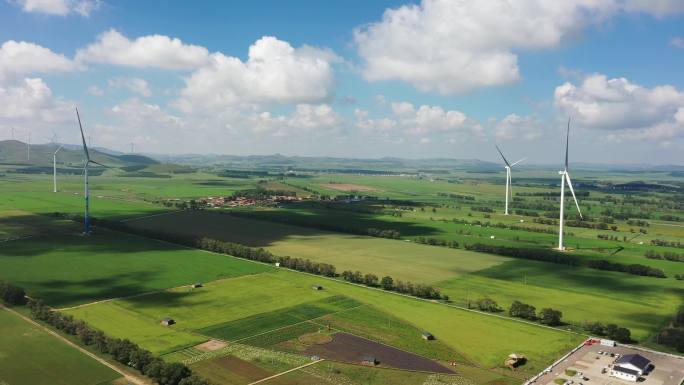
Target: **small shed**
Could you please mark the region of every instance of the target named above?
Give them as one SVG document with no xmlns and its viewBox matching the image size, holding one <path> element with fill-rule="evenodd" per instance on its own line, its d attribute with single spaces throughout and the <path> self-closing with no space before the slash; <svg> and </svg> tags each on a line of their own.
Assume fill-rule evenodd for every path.
<svg viewBox="0 0 684 385">
<path fill-rule="evenodd" d="M 278 267 L 280 267 L 280 262 L 275 262 L 275 266 Z"/>
<path fill-rule="evenodd" d="M 199 283 L 196 283 L 192 284 L 192 288 L 199 288 L 203 287 L 203 284 L 198 282 Z"/>
<path fill-rule="evenodd" d="M 425 340 L 434 340 L 435 338 L 430 332 L 424 331 L 422 334 L 422 338 Z"/>
<path fill-rule="evenodd" d="M 525 355 L 513 353 L 509 355 L 505 361 L 505 365 L 510 368 L 514 369 L 526 363 L 527 359 Z"/>
<path fill-rule="evenodd" d="M 378 364 L 378 360 L 373 356 L 364 356 L 361 362 L 362 365 L 371 366 L 375 366 Z"/>
<path fill-rule="evenodd" d="M 323 290 L 323 287 L 320 285 L 314 285 L 313 284 L 312 289 L 317 290 Z"/>
<path fill-rule="evenodd" d="M 176 323 L 175 320 L 169 317 L 165 317 L 161 322 L 161 324 L 165 326 L 169 326 L 174 324 Z"/>
</svg>

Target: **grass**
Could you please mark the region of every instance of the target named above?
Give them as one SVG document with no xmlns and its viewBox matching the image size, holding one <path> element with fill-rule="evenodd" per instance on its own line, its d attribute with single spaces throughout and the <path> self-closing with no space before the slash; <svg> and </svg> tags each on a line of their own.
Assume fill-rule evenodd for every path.
<svg viewBox="0 0 684 385">
<path fill-rule="evenodd" d="M 265 312 L 252 316 L 220 324 L 197 330 L 198 333 L 225 340 L 237 340 L 258 335 L 276 329 L 282 328 L 329 314 L 351 308 L 360 305 L 357 301 L 341 296 L 335 296 L 312 302 L 306 303 L 283 309 L 270 312 Z"/>
<path fill-rule="evenodd" d="M 160 324 L 161 318 L 154 318 L 146 317 L 138 313 L 132 312 L 120 306 L 115 302 L 108 302 L 95 305 L 87 306 L 69 310 L 65 312 L 85 321 L 94 328 L 104 331 L 107 335 L 118 338 L 126 338 L 158 355 L 169 353 L 189 346 L 193 346 L 208 340 L 208 338 L 181 330 L 175 326 L 166 327 Z"/>
<path fill-rule="evenodd" d="M 72 226 L 55 224 L 50 234 L 5 243 L 0 250 L 0 278 L 14 283 L 24 288 L 31 296 L 43 299 L 52 306 L 63 307 L 98 300 L 138 294 L 188 284 L 269 271 L 269 267 L 231 258 L 116 232 L 99 229 L 91 237 L 82 237 Z"/>
<path fill-rule="evenodd" d="M 121 377 L 120 374 L 103 365 L 53 336 L 4 309 L 0 309 L 0 376 L 0 384 L 62 385 L 95 385 L 111 381 Z"/>
<path fill-rule="evenodd" d="M 505 262 L 507 258 L 485 254 L 385 239 L 336 233 L 300 227 L 241 218 L 214 212 L 201 211 L 177 213 L 165 216 L 152 217 L 128 223 L 137 228 L 158 230 L 168 232 L 182 232 L 251 245 L 257 247 L 265 247 L 277 255 L 288 255 L 306 258 L 335 265 L 339 271 L 346 270 L 360 270 L 366 273 L 374 273 L 379 276 L 389 275 L 395 278 L 424 283 L 434 282 L 480 270 Z M 181 230 L 173 224 L 180 222 L 187 224 Z"/>
<path fill-rule="evenodd" d="M 323 327 L 312 322 L 303 322 L 285 327 L 281 329 L 258 335 L 242 340 L 241 343 L 248 345 L 267 348 L 275 346 L 284 342 L 292 340 L 306 334 L 315 333 L 319 332 Z"/>
</svg>

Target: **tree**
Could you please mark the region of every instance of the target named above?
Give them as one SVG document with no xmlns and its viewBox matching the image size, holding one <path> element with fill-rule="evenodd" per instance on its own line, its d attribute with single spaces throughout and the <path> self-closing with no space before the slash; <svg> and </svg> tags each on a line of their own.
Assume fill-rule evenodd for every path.
<svg viewBox="0 0 684 385">
<path fill-rule="evenodd" d="M 562 312 L 551 308 L 543 308 L 539 313 L 539 318 L 541 323 L 546 325 L 553 326 L 557 326 L 561 324 Z"/>
<path fill-rule="evenodd" d="M 509 316 L 532 320 L 536 319 L 536 311 L 535 307 L 528 304 L 525 304 L 519 301 L 514 301 L 511 306 L 509 310 Z"/>
<path fill-rule="evenodd" d="M 179 385 L 211 385 L 209 382 L 199 377 L 192 375 L 192 376 L 182 379 L 179 383 Z"/>
<path fill-rule="evenodd" d="M 191 372 L 188 367 L 181 363 L 169 363 L 162 366 L 161 372 L 160 385 L 178 385 L 182 379 L 190 376 Z"/>
<path fill-rule="evenodd" d="M 483 298 L 476 301 L 477 308 L 482 311 L 491 312 L 497 312 L 501 310 L 497 303 L 497 302 L 490 298 L 485 297 L 487 298 Z"/>
<path fill-rule="evenodd" d="M 631 333 L 629 329 L 622 327 L 618 327 L 615 331 L 611 337 L 613 339 L 619 342 L 626 343 L 632 342 L 631 341 Z"/>
<path fill-rule="evenodd" d="M 380 285 L 383 289 L 388 290 L 392 290 L 394 287 L 394 282 L 392 277 L 388 276 L 385 276 L 381 279 L 380 284 Z"/>
<path fill-rule="evenodd" d="M 377 286 L 378 281 L 378 277 L 376 275 L 369 273 L 364 276 L 364 284 L 368 285 L 369 286 Z"/>
</svg>

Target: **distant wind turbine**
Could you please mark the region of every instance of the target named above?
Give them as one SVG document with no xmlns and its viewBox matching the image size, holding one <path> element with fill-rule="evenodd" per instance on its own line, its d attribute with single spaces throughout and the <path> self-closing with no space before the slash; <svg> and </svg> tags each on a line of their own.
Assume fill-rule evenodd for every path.
<svg viewBox="0 0 684 385">
<path fill-rule="evenodd" d="M 56 156 L 59 151 L 64 147 L 60 145 L 57 149 L 53 154 L 53 192 L 56 193 L 57 191 L 57 177 L 56 160 Z"/>
<path fill-rule="evenodd" d="M 579 214 L 581 219 L 583 219 L 579 206 L 571 181 L 570 175 L 568 171 L 568 153 L 569 141 L 570 119 L 569 117 L 566 135 L 566 148 L 564 169 L 558 173 L 561 175 L 561 193 L 560 198 L 559 237 L 559 241 L 558 250 L 565 250 L 563 243 L 564 212 L 565 188 L 566 181 L 571 192 Z"/>
<path fill-rule="evenodd" d="M 95 161 L 91 160 L 89 154 L 81 122 L 79 113 L 76 107 L 76 112 L 80 130 L 85 158 L 84 161 L 85 165 L 83 170 L 84 180 L 85 211 L 84 220 L 84 235 L 90 235 L 89 210 L 89 197 L 88 174 L 88 168 L 91 163 L 105 167 L 105 166 Z"/>
<path fill-rule="evenodd" d="M 505 163 L 506 175 L 506 186 L 505 209 L 505 215 L 509 215 L 508 209 L 509 203 L 509 199 L 512 195 L 511 178 L 511 168 L 527 158 L 523 158 L 517 161 L 512 164 L 509 163 L 498 146 L 499 145 L 495 145 L 497 150 L 501 156 Z"/>
</svg>

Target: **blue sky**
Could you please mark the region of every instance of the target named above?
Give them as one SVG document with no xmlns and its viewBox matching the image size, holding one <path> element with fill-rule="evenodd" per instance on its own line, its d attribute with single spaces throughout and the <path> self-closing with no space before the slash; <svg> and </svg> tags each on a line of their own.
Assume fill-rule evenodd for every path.
<svg viewBox="0 0 684 385">
<path fill-rule="evenodd" d="M 532 163 L 558 163 L 562 145 L 560 137 L 568 116 L 573 116 L 573 160 L 582 162 L 684 164 L 684 2 L 671 0 L 570 0 L 556 4 L 539 0 L 461 1 L 306 1 L 194 2 L 61 0 L 13 0 L 0 2 L 0 101 L 5 107 L 0 114 L 0 139 L 10 138 L 12 126 L 19 140 L 31 132 L 35 143 L 56 134 L 61 142 L 77 142 L 72 107 L 79 106 L 94 144 L 127 151 L 133 141 L 137 150 L 152 153 L 197 153 L 319 155 L 351 157 L 397 156 L 415 158 L 442 157 L 496 159 L 496 142 L 513 157 L 526 154 Z"/>
</svg>

